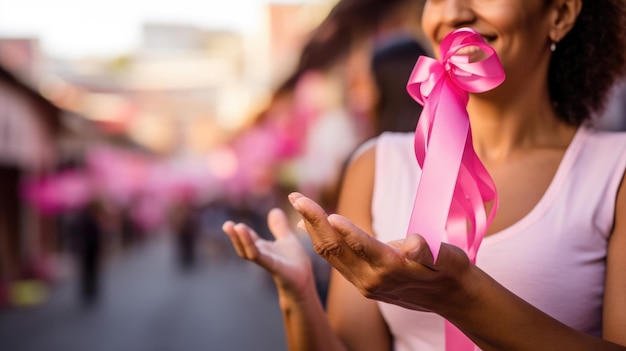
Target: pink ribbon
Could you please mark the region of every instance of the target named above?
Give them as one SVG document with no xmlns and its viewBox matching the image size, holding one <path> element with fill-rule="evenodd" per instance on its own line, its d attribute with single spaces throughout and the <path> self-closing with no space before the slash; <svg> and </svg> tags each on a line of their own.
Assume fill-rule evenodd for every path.
<svg viewBox="0 0 626 351">
<path fill-rule="evenodd" d="M 440 47 L 441 61 L 422 56 L 418 59 L 407 85 L 407 92 L 424 107 L 416 128 L 414 144 L 415 154 L 422 171 L 415 199 L 407 234 L 418 233 L 424 237 L 436 261 L 442 241 L 463 248 L 471 261 L 475 263 L 477 251 L 489 225 L 492 221 L 498 206 L 498 198 L 494 182 L 474 151 L 468 114 L 466 108 L 470 93 L 486 92 L 500 85 L 505 79 L 504 70 L 495 52 L 476 31 L 469 28 L 461 28 L 445 36 Z M 446 320 L 446 350 L 473 350 L 474 346 L 469 339 Z M 469 49 L 467 55 L 457 53 L 463 48 L 478 48 L 486 57 L 476 62 L 471 62 L 469 56 L 477 51 Z M 488 214 L 484 205 L 492 201 L 492 206 Z"/>
</svg>

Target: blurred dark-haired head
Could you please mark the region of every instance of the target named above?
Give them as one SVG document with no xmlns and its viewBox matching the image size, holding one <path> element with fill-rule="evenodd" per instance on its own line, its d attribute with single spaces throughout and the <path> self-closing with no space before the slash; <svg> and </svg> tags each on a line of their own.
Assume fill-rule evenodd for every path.
<svg viewBox="0 0 626 351">
<path fill-rule="evenodd" d="M 406 85 L 410 74 L 419 56 L 427 54 L 420 44 L 414 39 L 408 36 L 403 36 L 381 46 L 375 50 L 372 60 L 372 72 L 379 94 L 376 112 L 376 134 L 386 131 L 407 132 L 414 131 L 422 108 L 416 101 L 411 98 L 406 90 Z"/>
</svg>

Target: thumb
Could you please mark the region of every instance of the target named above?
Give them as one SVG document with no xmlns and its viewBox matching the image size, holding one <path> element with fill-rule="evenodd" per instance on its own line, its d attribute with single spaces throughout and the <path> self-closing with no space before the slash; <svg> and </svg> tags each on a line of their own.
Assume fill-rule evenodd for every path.
<svg viewBox="0 0 626 351">
<path fill-rule="evenodd" d="M 417 263 L 421 264 L 430 268 L 434 268 L 434 259 L 429 246 L 425 239 L 421 235 L 417 234 L 411 234 L 406 237 L 403 244 L 400 249 L 403 255 L 408 259 Z"/>
<path fill-rule="evenodd" d="M 284 211 L 278 208 L 274 208 L 268 212 L 267 219 L 268 227 L 276 239 L 283 238 L 292 234 L 291 230 L 289 226 L 289 222 L 286 215 Z"/>
</svg>

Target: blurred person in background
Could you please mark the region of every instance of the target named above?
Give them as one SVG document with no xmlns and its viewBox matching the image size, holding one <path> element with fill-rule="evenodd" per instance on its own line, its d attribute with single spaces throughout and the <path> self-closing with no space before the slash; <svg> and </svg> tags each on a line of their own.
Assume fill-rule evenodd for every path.
<svg viewBox="0 0 626 351">
<path fill-rule="evenodd" d="M 95 305 L 100 297 L 101 285 L 101 276 L 104 247 L 104 239 L 106 225 L 110 221 L 104 203 L 97 199 L 93 199 L 85 205 L 83 209 L 79 211 L 76 221 L 75 241 L 79 272 L 79 289 L 81 301 L 87 306 Z"/>
<path fill-rule="evenodd" d="M 372 59 L 376 52 L 397 42 L 411 41 L 416 43 L 423 38 L 418 24 L 424 2 L 419 0 L 343 0 L 338 2 L 318 27 L 313 31 L 309 40 L 303 47 L 298 65 L 287 81 L 293 82 L 294 92 L 294 118 L 301 121 L 305 129 L 301 161 L 297 168 L 298 188 L 331 209 L 336 205 L 339 184 L 343 165 L 359 144 L 377 134 L 378 122 L 381 118 L 388 119 L 389 115 L 378 117 L 381 112 L 386 114 L 390 111 L 377 110 L 377 95 L 380 91 L 376 86 L 376 82 L 372 73 Z M 381 106 L 390 106 L 387 102 L 393 92 L 382 97 Z M 403 82 L 391 82 L 392 78 L 383 83 L 406 85 L 406 76 Z M 413 106 L 419 109 L 419 105 L 413 102 Z M 405 65 L 401 70 L 411 69 Z M 380 69 L 386 65 L 381 62 Z"/>
<path fill-rule="evenodd" d="M 290 350 L 445 350 L 444 316 L 483 350 L 626 350 L 626 302 L 624 298 L 626 259 L 622 253 L 626 248 L 626 134 L 597 131 L 588 126 L 594 114 L 602 109 L 612 84 L 625 72 L 626 39 L 623 29 L 626 18 L 626 7 L 622 0 L 520 0 L 490 3 L 487 7 L 474 1 L 428 0 L 424 12 L 424 29 L 436 49 L 447 34 L 459 28 L 472 27 L 495 49 L 507 75 L 503 84 L 486 93 L 471 93 L 467 109 L 471 120 L 474 145 L 478 156 L 492 176 L 499 193 L 500 205 L 474 266 L 460 248 L 443 243 L 436 264 L 424 238 L 417 234 L 405 235 L 420 172 L 414 155 L 412 133 L 386 133 L 356 154 L 349 166 L 339 200 L 338 215 L 327 215 L 323 208 L 298 193 L 289 196 L 294 208 L 304 217 L 303 223 L 318 253 L 336 268 L 332 274 L 326 310 L 313 290 L 311 265 L 280 208 L 270 211 L 267 219 L 276 241 L 263 241 L 248 226 L 227 221 L 223 227 L 240 256 L 265 268 L 276 282 Z M 605 55 L 601 50 L 609 46 L 615 49 Z"/>
<path fill-rule="evenodd" d="M 410 132 L 415 130 L 418 118 L 422 110 L 422 106 L 412 99 L 406 90 L 407 81 L 418 57 L 428 55 L 426 51 L 417 40 L 409 36 L 402 36 L 377 48 L 374 52 L 371 66 L 377 92 L 377 101 L 375 105 L 374 134 L 379 135 L 384 131 L 397 132 Z"/>
<path fill-rule="evenodd" d="M 176 245 L 176 255 L 179 266 L 184 272 L 189 272 L 194 268 L 197 262 L 197 245 L 199 234 L 199 220 L 192 197 L 188 194 L 180 194 L 173 203 L 171 214 L 171 223 Z"/>
<path fill-rule="evenodd" d="M 336 67 L 331 74 L 341 78 L 345 95 L 343 103 L 348 113 L 355 121 L 359 140 L 364 140 L 376 134 L 376 123 L 375 102 L 378 91 L 372 69 L 372 61 L 377 52 L 385 50 L 385 47 L 394 46 L 396 42 L 415 41 L 422 47 L 426 47 L 420 25 L 420 21 L 423 4 L 423 0 L 393 0 L 389 1 L 373 0 L 343 0 L 338 2 L 328 16 L 312 34 L 310 39 L 303 48 L 300 61 L 294 74 L 302 75 L 311 70 L 329 70 L 332 66 Z"/>
<path fill-rule="evenodd" d="M 202 240 L 206 246 L 206 254 L 211 263 L 225 262 L 235 255 L 234 254 L 232 247 L 222 233 L 221 224 L 226 220 L 234 217 L 235 211 L 224 201 L 220 200 L 208 203 L 202 207 L 198 219 L 199 231 Z M 204 252 L 204 249 L 199 252 Z"/>
</svg>

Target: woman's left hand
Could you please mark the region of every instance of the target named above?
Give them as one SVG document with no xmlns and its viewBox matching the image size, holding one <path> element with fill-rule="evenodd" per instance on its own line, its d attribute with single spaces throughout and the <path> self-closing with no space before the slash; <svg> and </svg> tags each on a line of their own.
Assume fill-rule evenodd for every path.
<svg viewBox="0 0 626 351">
<path fill-rule="evenodd" d="M 327 215 L 323 209 L 312 200 L 298 193 L 292 193 L 289 197 L 293 207 L 302 215 L 303 219 L 299 224 L 311 237 L 315 251 L 326 260 L 360 291 L 365 297 L 398 305 L 409 309 L 435 312 L 441 314 L 450 308 L 462 308 L 468 297 L 472 281 L 470 271 L 471 264 L 466 254 L 458 247 L 443 243 L 436 264 L 433 264 L 433 257 L 425 240 L 418 234 L 409 235 L 404 239 L 385 244 L 363 231 L 346 218 L 335 214 Z"/>
</svg>

